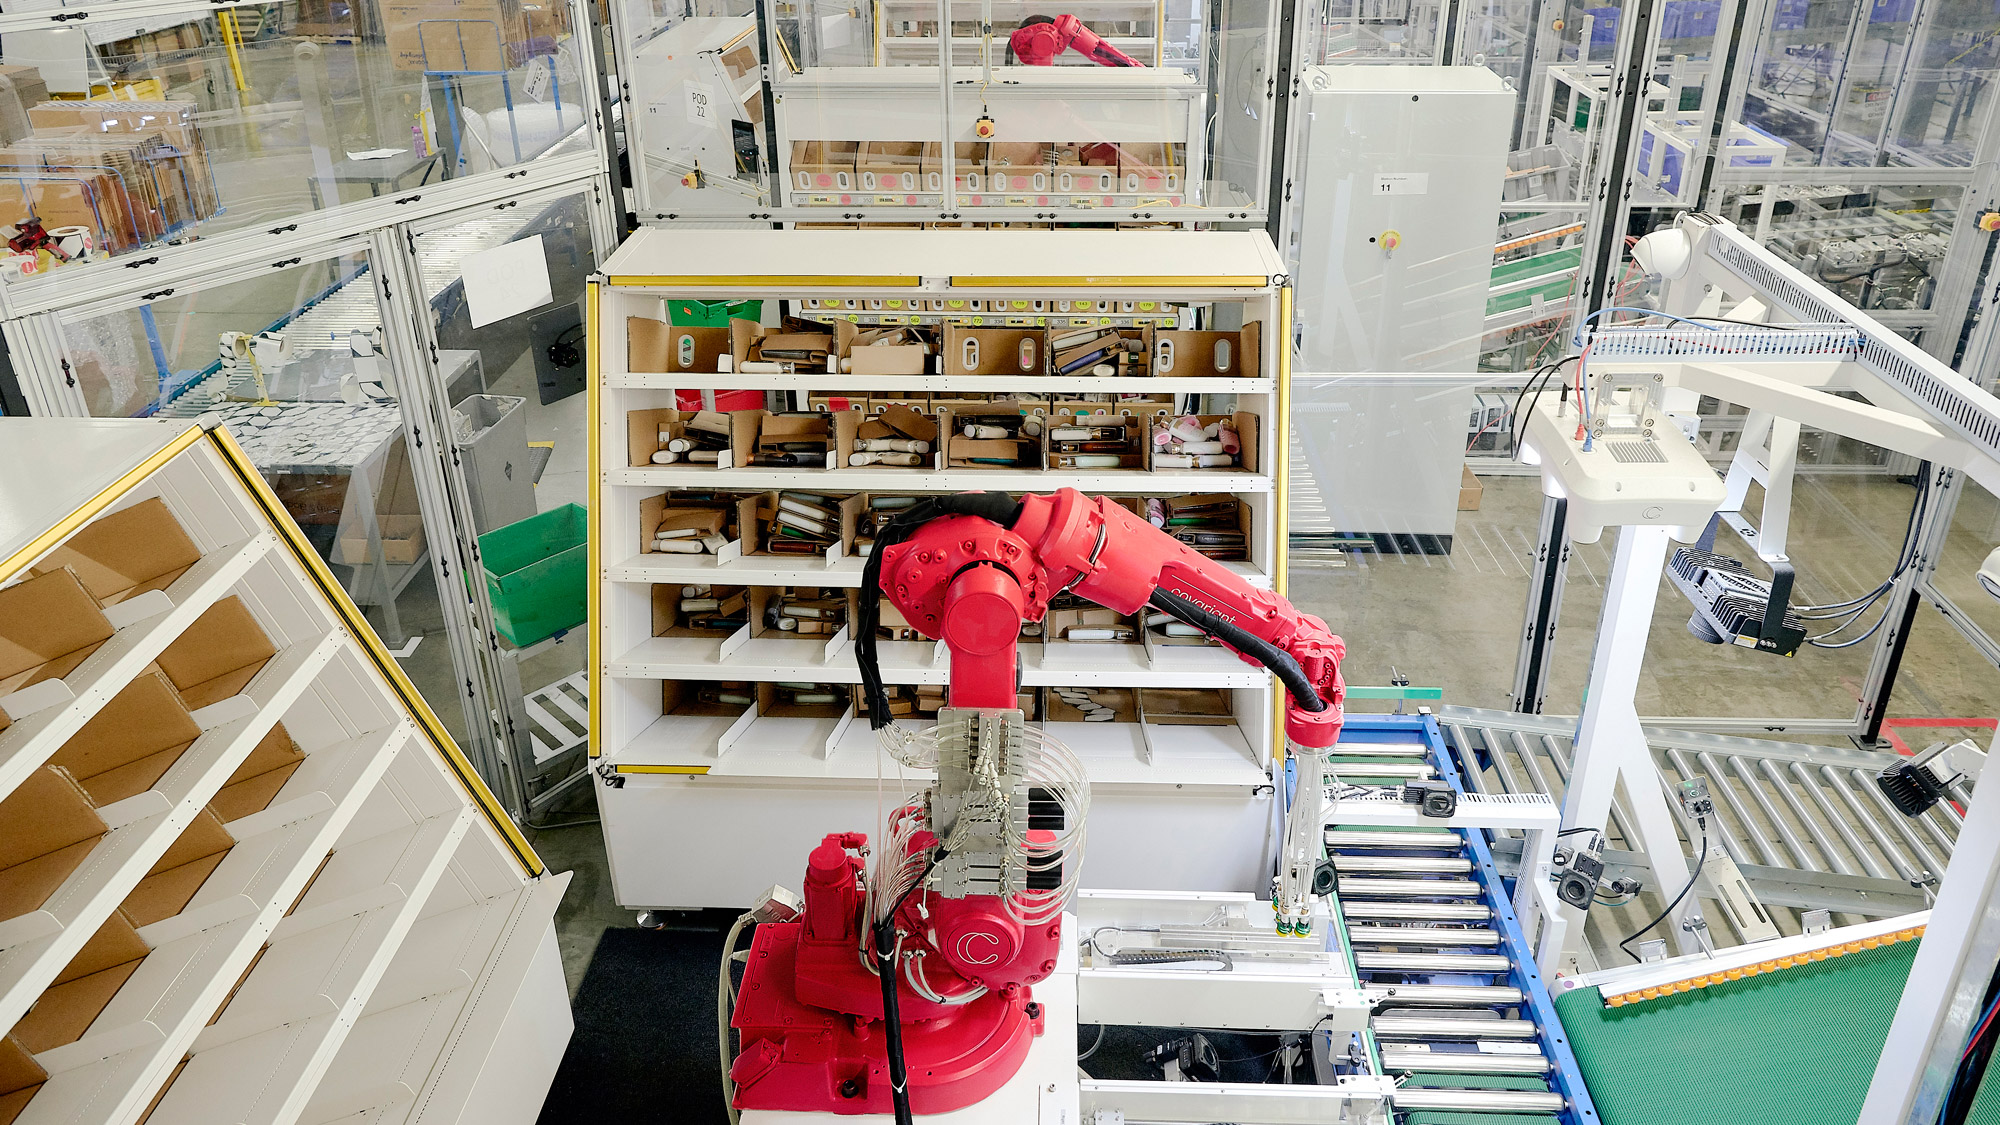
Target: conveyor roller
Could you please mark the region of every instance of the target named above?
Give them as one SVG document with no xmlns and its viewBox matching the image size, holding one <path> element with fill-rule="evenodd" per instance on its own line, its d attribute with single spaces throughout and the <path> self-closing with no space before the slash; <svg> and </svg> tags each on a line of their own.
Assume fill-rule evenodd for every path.
<svg viewBox="0 0 2000 1125">
<path fill-rule="evenodd" d="M 1562 1095 L 1550 1092 L 1475 1089 L 1438 1089 L 1403 1087 L 1394 1092 L 1394 1102 L 1399 1110 L 1420 1109 L 1459 1110 L 1495 1112 L 1558 1112 L 1565 1108 L 1567 1102 Z"/>
<path fill-rule="evenodd" d="M 1330 762 L 1329 771 L 1338 778 L 1391 778 L 1425 780 L 1435 778 L 1435 769 L 1427 764 L 1416 762 L 1358 762 L 1335 759 Z"/>
<path fill-rule="evenodd" d="M 1341 877 L 1338 881 L 1338 894 L 1344 899 L 1349 896 L 1429 899 L 1434 898 L 1476 898 L 1480 893 L 1480 886 L 1471 880 L 1461 879 L 1419 879 L 1355 878 Z"/>
<path fill-rule="evenodd" d="M 1487 1016 L 1476 1017 L 1384 1015 L 1372 1018 L 1371 1026 L 1378 1036 L 1397 1039 L 1438 1039 L 1470 1041 L 1484 1039 L 1533 1039 L 1537 1033 L 1537 1027 L 1530 1021 Z"/>
<path fill-rule="evenodd" d="M 1455 833 L 1447 831 L 1414 831 L 1388 830 L 1376 831 L 1329 828 L 1323 833 L 1327 848 L 1436 849 L 1458 851 L 1463 848 L 1463 839 Z"/>
<path fill-rule="evenodd" d="M 1381 952 L 1357 950 L 1354 955 L 1358 968 L 1363 970 L 1427 972 L 1507 973 L 1513 966 L 1508 957 L 1498 954 Z"/>
<path fill-rule="evenodd" d="M 1482 903 L 1472 902 L 1451 903 L 1343 901 L 1341 910 L 1349 921 L 1393 922 L 1488 921 L 1492 916 L 1492 910 Z M 1343 887 L 1342 894 L 1350 893 Z"/>
<path fill-rule="evenodd" d="M 1523 995 L 1518 988 L 1502 985 L 1491 985 L 1371 984 L 1364 986 L 1364 992 L 1373 1006 L 1446 1006 L 1464 1008 L 1513 1007 L 1522 1003 Z"/>
<path fill-rule="evenodd" d="M 1391 1073 L 1414 1071 L 1473 1074 L 1544 1074 L 1552 1067 L 1550 1061 L 1540 1053 L 1503 1054 L 1434 1052 L 1399 1043 L 1383 1043 L 1381 1047 L 1383 1069 Z"/>
<path fill-rule="evenodd" d="M 1337 871 L 1356 873 L 1395 874 L 1461 874 L 1471 872 L 1470 860 L 1456 856 L 1445 857 L 1431 856 L 1420 857 L 1335 854 L 1331 858 Z"/>
<path fill-rule="evenodd" d="M 1434 946 L 1497 946 L 1500 941 L 1498 933 L 1492 929 L 1480 927 L 1438 927 L 1349 925 L 1348 936 L 1351 942 L 1367 944 Z"/>
</svg>

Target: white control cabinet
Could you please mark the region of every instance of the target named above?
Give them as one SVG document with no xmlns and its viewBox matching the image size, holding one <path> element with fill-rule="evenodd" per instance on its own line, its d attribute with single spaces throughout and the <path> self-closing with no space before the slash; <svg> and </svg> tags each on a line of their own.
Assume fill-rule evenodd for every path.
<svg viewBox="0 0 2000 1125">
<path fill-rule="evenodd" d="M 1447 550 L 1454 529 L 1475 372 L 1493 262 L 1493 248 L 1515 99 L 1497 75 L 1482 67 L 1310 67 L 1305 74 L 1306 120 L 1293 169 L 1289 256 L 1296 264 L 1298 361 L 1294 376 L 1293 420 L 1302 468 L 1312 476 L 1323 509 L 1300 512 L 1293 532 L 1394 537 L 1400 549 Z M 1466 382 L 1401 382 L 1379 376 L 1412 373 L 1466 374 Z"/>
</svg>

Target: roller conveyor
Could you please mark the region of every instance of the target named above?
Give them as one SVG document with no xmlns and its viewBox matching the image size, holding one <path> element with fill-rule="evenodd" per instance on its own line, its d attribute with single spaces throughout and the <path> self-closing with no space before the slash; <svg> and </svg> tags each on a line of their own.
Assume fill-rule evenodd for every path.
<svg viewBox="0 0 2000 1125">
<path fill-rule="evenodd" d="M 1475 985 L 1386 984 L 1365 986 L 1364 991 L 1373 1006 L 1395 1005 L 1404 1007 L 1437 1005 L 1464 1009 L 1519 1006 L 1523 1001 L 1523 994 L 1518 988 L 1502 985 Z"/>
<path fill-rule="evenodd" d="M 1350 855 L 1338 854 L 1330 857 L 1337 871 L 1359 873 L 1464 874 L 1471 870 L 1470 862 L 1462 857 Z"/>
<path fill-rule="evenodd" d="M 1392 778 L 1422 780 L 1435 778 L 1436 772 L 1432 766 L 1418 762 L 1360 762 L 1335 759 L 1329 763 L 1329 769 L 1336 777 L 1353 778 Z"/>
<path fill-rule="evenodd" d="M 1382 1073 L 1396 1077 L 1395 1120 L 1445 1115 L 1459 1125 L 1532 1119 L 1562 1125 L 1593 1125 L 1596 1116 L 1508 900 L 1509 891 L 1494 878 L 1484 829 L 1446 827 L 1413 811 L 1384 818 L 1375 806 L 1364 824 L 1342 824 L 1336 807 L 1323 831 L 1327 858 L 1334 870 L 1340 920 L 1355 968 L 1375 1014 L 1368 1030 Z M 1398 758 L 1394 763 L 1331 760 L 1331 769 L 1348 777 L 1420 776 L 1431 768 L 1456 789 L 1464 791 L 1434 720 L 1427 717 L 1351 717 L 1340 755 Z M 1427 756 L 1389 752 L 1388 746 L 1424 748 Z"/>
<path fill-rule="evenodd" d="M 1538 1053 L 1531 1054 L 1445 1053 L 1422 1049 L 1416 1045 L 1397 1043 L 1384 1043 L 1380 1046 L 1384 1070 L 1393 1074 L 1414 1071 L 1443 1071 L 1466 1074 L 1512 1074 L 1535 1075 L 1548 1073 L 1552 1065 L 1546 1057 Z"/>
<path fill-rule="evenodd" d="M 1566 1108 L 1567 1102 L 1562 1093 L 1487 1089 L 1455 1089 L 1403 1087 L 1396 1092 L 1395 1101 L 1398 1110 L 1425 1109 L 1506 1113 L 1557 1112 Z"/>
<path fill-rule="evenodd" d="M 1356 949 L 1354 954 L 1358 968 L 1365 970 L 1429 973 L 1506 973 L 1513 967 L 1508 956 L 1496 954 L 1382 952 Z"/>
<path fill-rule="evenodd" d="M 1537 1037 L 1538 1029 L 1531 1021 L 1493 1017 L 1473 1018 L 1445 1015 L 1431 1016 L 1384 1015 L 1373 1018 L 1371 1026 L 1378 1036 L 1397 1039 L 1435 1039 L 1468 1041 L 1486 1039 L 1530 1039 Z"/>
<path fill-rule="evenodd" d="M 1350 921 L 1438 922 L 1445 921 L 1484 922 L 1492 917 L 1492 909 L 1478 902 L 1395 902 L 1343 901 L 1342 911 Z M 1342 887 L 1342 895 L 1354 893 Z"/>
<path fill-rule="evenodd" d="M 1445 831 L 1397 831 L 1393 830 L 1349 831 L 1330 829 L 1323 834 L 1327 848 L 1356 849 L 1378 848 L 1389 849 L 1442 849 L 1456 852 L 1462 850 L 1464 842 L 1456 833 Z"/>
<path fill-rule="evenodd" d="M 1500 941 L 1498 933 L 1492 929 L 1480 927 L 1440 927 L 1349 925 L 1348 932 L 1350 942 L 1389 945 L 1446 946 L 1497 946 Z"/>
<path fill-rule="evenodd" d="M 1480 886 L 1471 880 L 1459 879 L 1420 879 L 1352 878 L 1343 877 L 1338 880 L 1338 893 L 1344 899 L 1349 896 L 1428 899 L 1437 898 L 1476 898 L 1480 892 Z"/>
</svg>

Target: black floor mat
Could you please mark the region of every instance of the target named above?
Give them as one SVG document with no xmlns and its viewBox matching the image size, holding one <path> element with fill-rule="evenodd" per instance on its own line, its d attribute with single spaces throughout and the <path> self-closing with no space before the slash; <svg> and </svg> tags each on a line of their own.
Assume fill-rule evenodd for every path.
<svg viewBox="0 0 2000 1125">
<path fill-rule="evenodd" d="M 603 933 L 573 1004 L 575 1031 L 539 1118 L 539 1125 L 602 1125 L 607 1122 L 642 1122 L 666 1125 L 727 1125 L 721 1095 L 715 1025 L 717 975 L 726 920 L 710 929 L 703 918 L 684 929 L 648 930 L 612 927 Z"/>
</svg>

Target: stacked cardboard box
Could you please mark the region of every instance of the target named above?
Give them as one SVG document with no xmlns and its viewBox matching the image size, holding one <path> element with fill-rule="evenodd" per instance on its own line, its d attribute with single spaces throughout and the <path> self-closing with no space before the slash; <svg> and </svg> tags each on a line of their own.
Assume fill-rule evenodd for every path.
<svg viewBox="0 0 2000 1125">
<path fill-rule="evenodd" d="M 32 132 L 0 151 L 0 167 L 12 174 L 0 180 L 0 222 L 18 225 L 34 217 L 48 230 L 79 226 L 91 232 L 94 247 L 117 254 L 159 240 L 215 214 L 219 206 L 198 129 L 194 125 L 195 103 L 175 101 L 139 102 L 108 101 L 42 102 L 25 111 Z M 0 98 L 0 118 L 4 118 L 4 98 Z"/>
<path fill-rule="evenodd" d="M 519 67 L 532 58 L 553 53 L 555 46 L 548 18 L 538 18 L 533 25 L 519 0 L 383 0 L 381 10 L 394 67 L 399 70 L 453 73 L 494 73 Z"/>
</svg>

